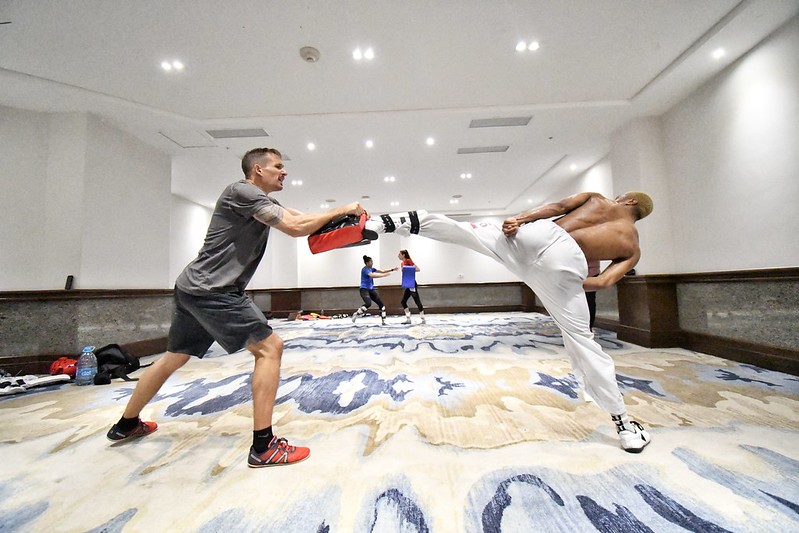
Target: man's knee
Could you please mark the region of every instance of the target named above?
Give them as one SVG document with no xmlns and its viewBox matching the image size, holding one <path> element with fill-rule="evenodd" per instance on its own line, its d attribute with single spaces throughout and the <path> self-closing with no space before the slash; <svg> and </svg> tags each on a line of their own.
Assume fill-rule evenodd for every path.
<svg viewBox="0 0 799 533">
<path fill-rule="evenodd" d="M 157 363 L 163 370 L 167 371 L 171 374 L 186 364 L 191 357 L 190 355 L 181 353 L 167 352 Z"/>
<path fill-rule="evenodd" d="M 280 360 L 283 351 L 284 343 L 281 337 L 273 331 L 268 337 L 252 344 L 248 345 L 247 348 L 256 358 L 265 357 Z"/>
</svg>

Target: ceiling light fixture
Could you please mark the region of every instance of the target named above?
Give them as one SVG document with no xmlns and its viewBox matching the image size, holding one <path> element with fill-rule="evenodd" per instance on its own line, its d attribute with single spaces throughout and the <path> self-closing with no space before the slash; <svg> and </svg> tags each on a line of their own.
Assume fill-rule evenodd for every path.
<svg viewBox="0 0 799 533">
<path fill-rule="evenodd" d="M 373 48 L 369 47 L 362 51 L 361 48 L 357 48 L 353 51 L 352 56 L 354 60 L 358 61 L 365 60 L 369 61 L 374 59 L 375 55 Z"/>
<path fill-rule="evenodd" d="M 313 151 L 316 149 L 316 145 L 312 142 L 311 142 L 307 144 L 307 148 L 309 151 Z"/>
<path fill-rule="evenodd" d="M 470 173 L 461 173 L 460 178 L 463 179 L 470 179 L 472 178 L 472 174 Z"/>
<path fill-rule="evenodd" d="M 182 71 L 185 67 L 183 63 L 179 60 L 168 61 L 166 60 L 161 62 L 161 67 L 164 71 L 169 72 L 173 70 L 178 71 Z"/>
<path fill-rule="evenodd" d="M 426 144 L 429 146 L 431 146 L 435 144 L 435 139 L 432 137 L 428 137 L 426 140 Z"/>
<path fill-rule="evenodd" d="M 370 139 L 368 140 L 366 140 L 365 143 L 366 148 L 371 148 L 374 146 L 374 142 Z"/>
<path fill-rule="evenodd" d="M 530 41 L 529 43 L 525 41 L 519 41 L 515 48 L 517 52 L 521 53 L 527 51 L 537 51 L 540 47 L 540 43 L 537 41 Z"/>
<path fill-rule="evenodd" d="M 388 183 L 392 183 L 395 182 L 395 176 L 386 176 L 384 179 L 384 181 Z"/>
<path fill-rule="evenodd" d="M 717 60 L 723 57 L 726 53 L 724 49 L 723 48 L 719 48 L 712 52 L 712 57 Z"/>
<path fill-rule="evenodd" d="M 395 207 L 399 205 L 399 202 L 398 201 L 394 201 L 390 202 L 390 204 L 392 207 Z"/>
<path fill-rule="evenodd" d="M 575 164 L 571 164 L 570 166 L 570 170 L 573 171 L 577 170 L 577 165 Z"/>
</svg>

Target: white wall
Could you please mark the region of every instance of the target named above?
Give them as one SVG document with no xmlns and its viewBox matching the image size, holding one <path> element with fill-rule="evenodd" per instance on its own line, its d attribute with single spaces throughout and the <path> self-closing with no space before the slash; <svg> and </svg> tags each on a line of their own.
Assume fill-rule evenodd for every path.
<svg viewBox="0 0 799 533">
<path fill-rule="evenodd" d="M 212 210 L 189 201 L 176 195 L 171 195 L 171 202 L 170 243 L 169 266 L 169 287 L 173 286 L 177 277 L 188 263 L 195 258 L 204 241 L 205 236 L 211 218 Z"/>
<path fill-rule="evenodd" d="M 48 132 L 49 121 L 48 115 L 0 107 L 0 179 L 3 187 L 0 196 L 0 210 L 2 217 L 0 228 L 0 290 L 20 290 L 40 288 L 46 265 L 40 247 L 30 245 L 42 241 L 46 228 L 46 220 L 42 218 L 48 212 L 46 204 Z"/>
<path fill-rule="evenodd" d="M 0 231 L 0 290 L 42 290 L 63 288 L 67 275 L 75 275 L 74 288 L 159 288 L 167 286 L 169 249 L 168 232 L 170 211 L 169 198 L 170 158 L 95 118 L 82 113 L 54 114 L 0 108 L 0 178 L 3 184 L 2 204 L 3 220 Z"/>
<path fill-rule="evenodd" d="M 87 131 L 86 168 L 84 190 L 81 269 L 78 279 L 82 288 L 169 288 L 170 241 L 169 236 L 171 201 L 170 190 L 171 158 L 93 116 L 89 116 Z"/>
<path fill-rule="evenodd" d="M 673 230 L 676 272 L 699 272 L 799 265 L 799 122 L 799 19 L 795 18 L 788 25 L 663 116 L 664 151 L 668 169 L 668 181 L 672 214 L 669 222 Z"/>
</svg>

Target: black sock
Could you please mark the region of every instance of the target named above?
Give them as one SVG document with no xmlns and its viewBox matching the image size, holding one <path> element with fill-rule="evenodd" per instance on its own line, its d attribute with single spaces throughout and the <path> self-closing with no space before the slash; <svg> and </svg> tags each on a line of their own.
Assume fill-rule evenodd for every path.
<svg viewBox="0 0 799 533">
<path fill-rule="evenodd" d="M 273 437 L 272 426 L 264 429 L 253 431 L 253 447 L 256 453 L 262 453 L 266 451 Z"/>
<path fill-rule="evenodd" d="M 139 421 L 139 417 L 129 418 L 125 418 L 124 416 L 120 418 L 117 424 L 119 430 L 125 432 L 129 431 L 133 429 L 138 425 Z"/>
</svg>

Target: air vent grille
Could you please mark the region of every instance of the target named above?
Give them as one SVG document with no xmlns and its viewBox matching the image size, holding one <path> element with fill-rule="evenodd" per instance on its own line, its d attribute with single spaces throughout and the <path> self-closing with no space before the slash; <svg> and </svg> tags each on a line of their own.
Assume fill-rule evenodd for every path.
<svg viewBox="0 0 799 533">
<path fill-rule="evenodd" d="M 504 117 L 480 119 L 471 120 L 469 128 L 502 127 L 527 126 L 532 118 L 532 116 L 523 116 L 521 117 Z"/>
<path fill-rule="evenodd" d="M 500 146 L 472 147 L 460 148 L 457 151 L 458 154 L 467 154 L 490 153 L 501 153 L 505 152 L 509 149 L 509 145 L 502 145 Z"/>
<path fill-rule="evenodd" d="M 268 137 L 269 135 L 263 128 L 251 128 L 249 129 L 231 129 L 209 130 L 206 131 L 210 136 L 216 139 L 249 138 L 254 137 Z"/>
</svg>

